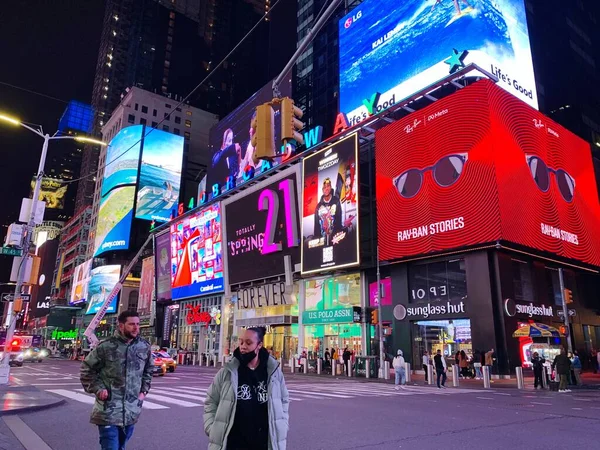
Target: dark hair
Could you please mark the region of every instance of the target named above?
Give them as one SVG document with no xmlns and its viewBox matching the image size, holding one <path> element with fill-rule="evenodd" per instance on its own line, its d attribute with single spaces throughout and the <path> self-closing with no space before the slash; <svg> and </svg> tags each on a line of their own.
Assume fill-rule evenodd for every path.
<svg viewBox="0 0 600 450">
<path fill-rule="evenodd" d="M 124 311 L 119 314 L 118 318 L 118 322 L 123 324 L 127 322 L 127 319 L 131 317 L 138 317 L 139 319 L 139 315 L 137 311 L 133 311 L 127 310 L 129 311 Z"/>
<path fill-rule="evenodd" d="M 256 333 L 259 343 L 262 342 L 263 342 L 265 334 L 266 334 L 266 327 L 250 327 L 246 329 L 248 330 L 246 331 L 252 331 Z"/>
</svg>

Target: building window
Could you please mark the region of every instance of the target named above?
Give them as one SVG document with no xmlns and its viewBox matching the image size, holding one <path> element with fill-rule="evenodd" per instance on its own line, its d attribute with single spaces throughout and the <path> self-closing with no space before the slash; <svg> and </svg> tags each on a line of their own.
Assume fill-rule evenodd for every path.
<svg viewBox="0 0 600 450">
<path fill-rule="evenodd" d="M 165 106 L 166 108 L 171 109 L 172 107 L 173 106 L 169 104 L 165 104 Z"/>
<path fill-rule="evenodd" d="M 164 120 L 168 121 L 170 120 L 169 113 L 164 113 Z"/>
<path fill-rule="evenodd" d="M 181 122 L 181 117 L 177 116 L 175 116 L 174 120 L 176 124 L 180 124 Z"/>
<path fill-rule="evenodd" d="M 175 111 L 182 112 L 182 109 L 179 107 L 174 108 L 177 110 Z"/>
<path fill-rule="evenodd" d="M 190 134 L 189 132 L 185 132 L 184 135 L 185 138 L 188 139 L 190 138 Z"/>
<path fill-rule="evenodd" d="M 156 117 L 157 115 L 157 110 L 155 109 L 153 109 L 153 116 Z"/>
<path fill-rule="evenodd" d="M 140 118 L 140 124 L 145 125 L 146 125 L 147 122 L 145 118 Z"/>
<path fill-rule="evenodd" d="M 130 292 L 128 299 L 128 310 L 131 311 L 137 311 L 138 302 L 139 296 L 139 292 L 136 290 Z"/>
<path fill-rule="evenodd" d="M 180 130 L 178 128 L 174 128 L 174 134 L 179 135 L 180 135 Z"/>
<path fill-rule="evenodd" d="M 532 269 L 530 264 L 526 262 L 514 259 L 512 261 L 514 296 L 514 300 L 523 301 L 533 301 L 534 297 L 532 274 Z"/>
<path fill-rule="evenodd" d="M 550 268 L 546 267 L 546 276 L 547 296 L 549 303 L 558 306 L 562 306 L 562 296 L 560 286 L 559 273 L 557 269 Z"/>
<path fill-rule="evenodd" d="M 165 125 L 163 125 L 163 130 L 167 132 L 169 131 L 169 126 Z"/>
<path fill-rule="evenodd" d="M 135 115 L 131 114 L 129 114 L 128 117 L 128 123 L 133 124 L 135 123 Z"/>
<path fill-rule="evenodd" d="M 158 122 L 153 121 L 152 124 L 152 128 L 156 128 L 158 124 L 156 123 Z"/>
<path fill-rule="evenodd" d="M 191 121 L 189 120 L 185 120 L 185 126 L 189 128 L 191 127 Z"/>
<path fill-rule="evenodd" d="M 459 302 L 467 299 L 467 293 L 466 272 L 464 259 L 453 259 L 455 260 L 442 261 L 425 264 L 415 264 L 409 267 L 409 299 L 410 303 L 441 301 L 452 301 Z"/>
<path fill-rule="evenodd" d="M 138 111 L 139 107 L 139 104 L 137 103 L 135 103 L 135 108 L 134 106 L 135 111 Z"/>
<path fill-rule="evenodd" d="M 144 114 L 148 113 L 148 107 L 143 105 L 142 106 L 141 110 Z"/>
</svg>

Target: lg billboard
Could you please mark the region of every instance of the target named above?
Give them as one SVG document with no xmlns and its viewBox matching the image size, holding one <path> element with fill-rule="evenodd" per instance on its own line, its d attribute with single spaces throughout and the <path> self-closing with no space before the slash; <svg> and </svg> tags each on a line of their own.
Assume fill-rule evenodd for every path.
<svg viewBox="0 0 600 450">
<path fill-rule="evenodd" d="M 421 0 L 366 0 L 339 21 L 340 95 L 340 111 L 346 113 L 349 125 L 353 125 L 445 77 L 470 63 L 474 63 L 499 78 L 498 86 L 537 109 L 537 98 L 525 9 L 524 0 L 450 0 L 438 2 L 428 2 Z"/>
<path fill-rule="evenodd" d="M 389 260 L 502 241 L 599 266 L 600 262 L 600 239 L 597 234 L 600 223 L 600 208 L 589 144 L 489 81 L 481 81 L 379 130 L 376 134 L 376 179 L 378 230 L 381 260 Z"/>
</svg>

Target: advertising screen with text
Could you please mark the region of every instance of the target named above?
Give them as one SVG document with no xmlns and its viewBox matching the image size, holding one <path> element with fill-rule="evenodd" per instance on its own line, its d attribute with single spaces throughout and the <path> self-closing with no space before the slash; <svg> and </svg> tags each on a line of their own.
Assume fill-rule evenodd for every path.
<svg viewBox="0 0 600 450">
<path fill-rule="evenodd" d="M 172 296 L 174 300 L 201 295 L 205 295 L 223 291 L 224 286 L 223 278 L 222 240 L 220 204 L 217 203 L 176 221 L 171 225 Z"/>
<path fill-rule="evenodd" d="M 241 198 L 237 196 L 235 201 L 224 206 L 227 232 L 227 251 L 228 283 L 234 284 L 281 275 L 285 274 L 284 255 L 290 255 L 292 259 L 292 269 L 300 260 L 299 217 L 298 198 L 299 170 L 295 169 L 285 175 L 269 178 Z"/>
<path fill-rule="evenodd" d="M 381 260 L 392 260 L 481 244 L 505 241 L 600 267 L 600 240 L 596 231 L 600 225 L 600 208 L 589 144 L 487 80 L 481 81 L 379 130 L 376 134 L 376 179 L 378 230 Z"/>
</svg>

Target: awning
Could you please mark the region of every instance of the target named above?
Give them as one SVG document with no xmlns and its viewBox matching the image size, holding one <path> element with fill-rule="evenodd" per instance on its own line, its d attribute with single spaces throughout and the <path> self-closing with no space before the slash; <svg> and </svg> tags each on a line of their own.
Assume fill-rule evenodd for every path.
<svg viewBox="0 0 600 450">
<path fill-rule="evenodd" d="M 554 337 L 564 337 L 564 334 L 557 329 L 548 325 L 540 323 L 532 323 L 524 326 L 520 327 L 513 333 L 513 337 L 549 338 Z"/>
</svg>

